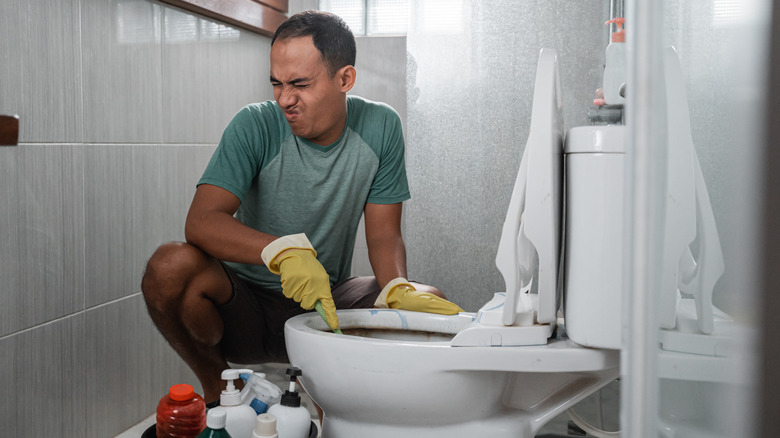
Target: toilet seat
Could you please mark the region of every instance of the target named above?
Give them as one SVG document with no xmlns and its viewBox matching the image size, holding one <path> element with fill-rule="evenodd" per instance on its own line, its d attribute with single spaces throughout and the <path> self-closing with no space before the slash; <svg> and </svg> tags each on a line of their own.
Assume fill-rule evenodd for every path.
<svg viewBox="0 0 780 438">
<path fill-rule="evenodd" d="M 598 350 L 581 346 L 567 339 L 550 339 L 549 344 L 499 348 L 484 346 L 456 347 L 450 341 L 426 340 L 419 332 L 427 332 L 454 335 L 474 320 L 474 313 L 464 313 L 456 315 L 440 315 L 392 309 L 352 309 L 337 311 L 341 328 L 345 335 L 333 334 L 318 314 L 310 313 L 290 319 L 285 328 L 286 336 L 288 331 L 320 336 L 319 342 L 324 346 L 332 344 L 347 349 L 371 345 L 372 352 L 386 350 L 398 355 L 399 349 L 419 350 L 410 356 L 423 367 L 430 366 L 441 371 L 472 370 L 486 370 L 520 372 L 543 372 L 547 373 L 603 370 L 619 367 L 619 350 Z M 346 334 L 352 328 L 395 330 L 394 334 L 378 337 L 363 337 Z"/>
</svg>

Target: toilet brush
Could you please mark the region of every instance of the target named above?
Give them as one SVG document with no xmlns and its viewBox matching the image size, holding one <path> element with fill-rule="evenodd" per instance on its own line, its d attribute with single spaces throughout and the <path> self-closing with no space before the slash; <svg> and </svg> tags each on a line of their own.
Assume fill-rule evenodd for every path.
<svg viewBox="0 0 780 438">
<path fill-rule="evenodd" d="M 325 313 L 321 303 L 318 299 L 315 304 L 315 309 L 326 323 L 327 324 L 328 324 L 328 320 Z M 333 332 L 337 334 L 343 334 L 341 330 L 337 328 L 338 329 L 333 329 Z"/>
</svg>

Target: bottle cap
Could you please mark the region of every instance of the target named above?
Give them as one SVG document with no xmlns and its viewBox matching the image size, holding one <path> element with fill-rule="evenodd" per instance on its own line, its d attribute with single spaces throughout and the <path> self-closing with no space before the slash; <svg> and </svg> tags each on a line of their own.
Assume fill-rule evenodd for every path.
<svg viewBox="0 0 780 438">
<path fill-rule="evenodd" d="M 287 390 L 282 396 L 280 404 L 284 406 L 291 407 L 296 407 L 296 408 L 301 406 L 301 399 L 298 393 Z"/>
<path fill-rule="evenodd" d="M 183 401 L 188 400 L 194 397 L 194 389 L 191 385 L 187 384 L 177 384 L 170 387 L 169 392 L 169 397 L 173 400 L 179 401 Z"/>
<path fill-rule="evenodd" d="M 210 409 L 207 414 L 207 427 L 211 429 L 224 429 L 226 425 L 227 414 L 225 410 L 221 409 Z"/>
<path fill-rule="evenodd" d="M 272 414 L 263 413 L 256 417 L 256 422 L 254 431 L 254 435 L 258 437 L 276 437 L 277 435 L 276 422 L 277 424 L 276 417 Z"/>
<path fill-rule="evenodd" d="M 302 372 L 299 368 L 295 367 L 290 367 L 286 369 L 286 374 L 290 376 L 290 385 L 288 390 L 282 395 L 280 403 L 284 406 L 293 407 L 299 407 L 301 403 L 301 399 L 296 390 L 296 385 L 295 383 L 298 377 L 302 376 Z"/>
<path fill-rule="evenodd" d="M 622 28 L 625 22 L 625 18 L 619 17 L 621 18 L 616 18 L 608 21 L 604 24 L 610 24 L 615 23 L 617 27 L 617 31 L 612 33 L 611 42 L 625 42 L 625 30 Z"/>
<path fill-rule="evenodd" d="M 240 379 L 240 373 L 252 373 L 252 370 L 246 369 L 224 369 L 221 375 L 221 378 L 227 381 L 226 388 L 221 392 L 220 399 L 220 406 L 236 406 L 242 404 L 240 392 L 234 385 L 234 380 Z"/>
</svg>

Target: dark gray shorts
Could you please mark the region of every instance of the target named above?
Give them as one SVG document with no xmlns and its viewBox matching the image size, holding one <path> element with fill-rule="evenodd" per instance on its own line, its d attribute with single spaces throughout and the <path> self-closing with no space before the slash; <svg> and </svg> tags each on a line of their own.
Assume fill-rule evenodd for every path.
<svg viewBox="0 0 780 438">
<path fill-rule="evenodd" d="M 284 325 L 287 319 L 306 312 L 299 304 L 280 293 L 262 289 L 238 276 L 234 270 L 223 264 L 225 271 L 230 279 L 233 289 L 233 296 L 229 302 L 218 307 L 224 323 L 224 333 L 219 345 L 226 360 L 239 364 L 258 364 L 270 362 L 288 362 L 284 336 Z M 381 291 L 374 277 L 353 277 L 332 288 L 332 293 L 337 309 L 372 308 L 377 296 Z"/>
</svg>

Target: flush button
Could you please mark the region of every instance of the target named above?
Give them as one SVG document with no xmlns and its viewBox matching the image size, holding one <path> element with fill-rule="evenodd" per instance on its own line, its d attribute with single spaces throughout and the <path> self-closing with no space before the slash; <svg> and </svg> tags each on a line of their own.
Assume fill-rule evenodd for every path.
<svg viewBox="0 0 780 438">
<path fill-rule="evenodd" d="M 501 335 L 497 333 L 491 335 L 491 346 L 501 346 L 502 344 L 501 339 Z"/>
</svg>

